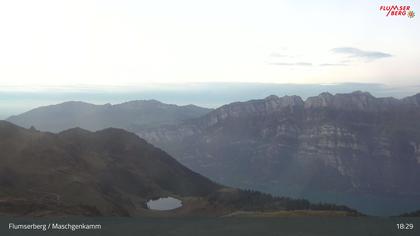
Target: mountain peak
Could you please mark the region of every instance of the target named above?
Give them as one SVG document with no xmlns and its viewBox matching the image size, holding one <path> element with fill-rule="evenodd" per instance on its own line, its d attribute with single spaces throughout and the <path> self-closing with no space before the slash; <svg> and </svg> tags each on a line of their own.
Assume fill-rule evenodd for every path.
<svg viewBox="0 0 420 236">
<path fill-rule="evenodd" d="M 265 97 L 266 104 L 268 111 L 275 111 L 288 107 L 302 106 L 303 104 L 303 100 L 298 96 L 292 95 L 294 96 L 288 96 L 288 95 L 281 97 L 279 97 L 275 95 L 271 95 L 266 98 Z"/>
<path fill-rule="evenodd" d="M 351 93 L 350 94 L 350 95 L 363 96 L 373 97 L 369 92 L 361 91 L 362 90 L 359 90 L 355 91 Z"/>
<path fill-rule="evenodd" d="M 163 104 L 163 103 L 159 101 L 154 99 L 149 99 L 151 100 L 135 100 L 129 101 L 121 104 L 119 105 L 126 104 Z"/>
<path fill-rule="evenodd" d="M 403 99 L 402 98 L 403 103 L 408 105 L 415 106 L 420 106 L 420 93 L 416 93 L 418 94 L 408 97 L 407 97 Z"/>
<path fill-rule="evenodd" d="M 376 98 L 367 92 L 359 91 L 355 91 L 351 93 L 338 93 L 334 95 L 327 92 L 324 92 L 317 96 L 309 97 L 305 102 L 305 108 L 312 108 L 327 107 L 340 109 L 351 110 L 377 110 L 383 108 L 382 104 L 381 99 Z"/>
<path fill-rule="evenodd" d="M 327 92 L 323 92 L 317 96 L 324 97 L 333 97 L 333 95 L 331 93 Z"/>
<path fill-rule="evenodd" d="M 276 95 L 270 95 L 266 97 L 265 100 L 277 100 L 280 98 Z"/>
<path fill-rule="evenodd" d="M 75 127 L 79 127 L 93 131 L 99 130 L 110 127 L 123 128 L 136 132 L 133 129 L 144 126 L 156 126 L 164 124 L 173 124 L 182 122 L 184 120 L 201 116 L 211 111 L 211 109 L 204 108 L 196 106 L 179 106 L 171 104 L 166 104 L 156 100 L 136 100 L 114 105 L 109 104 L 99 105 L 76 101 L 67 102 L 55 105 L 39 107 L 18 115 L 9 117 L 7 120 L 26 128 L 33 126 L 42 131 L 58 132 Z"/>
<path fill-rule="evenodd" d="M 73 134 L 77 135 L 86 134 L 90 134 L 91 132 L 85 129 L 78 127 L 73 127 L 75 128 L 71 128 L 60 132 L 59 134 L 64 135 Z"/>
</svg>

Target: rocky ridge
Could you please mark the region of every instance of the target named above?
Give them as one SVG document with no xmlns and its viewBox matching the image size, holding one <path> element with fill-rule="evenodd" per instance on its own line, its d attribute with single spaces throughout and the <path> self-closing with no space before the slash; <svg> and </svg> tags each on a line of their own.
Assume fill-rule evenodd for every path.
<svg viewBox="0 0 420 236">
<path fill-rule="evenodd" d="M 264 99 L 233 103 L 221 107 L 200 118 L 188 120 L 179 125 L 162 126 L 156 129 L 144 129 L 136 134 L 169 152 L 182 163 L 194 170 L 219 182 L 236 186 L 260 189 L 271 193 L 298 192 L 328 191 L 347 194 L 371 194 L 379 196 L 415 196 L 420 195 L 420 189 L 415 183 L 420 181 L 419 149 L 420 145 L 420 94 L 401 99 L 389 98 L 376 98 L 368 93 L 359 91 L 349 94 L 335 94 L 323 93 L 318 96 L 310 97 L 304 101 L 298 96 L 277 97 L 273 95 Z"/>
</svg>

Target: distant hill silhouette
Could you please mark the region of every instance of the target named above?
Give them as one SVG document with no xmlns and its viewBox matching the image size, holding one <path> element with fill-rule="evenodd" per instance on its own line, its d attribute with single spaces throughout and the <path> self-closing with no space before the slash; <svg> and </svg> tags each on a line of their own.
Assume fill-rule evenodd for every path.
<svg viewBox="0 0 420 236">
<path fill-rule="evenodd" d="M 89 130 L 94 131 L 111 127 L 116 128 L 122 128 L 131 130 L 135 130 L 141 127 L 153 127 L 165 124 L 176 124 L 187 119 L 199 117 L 211 111 L 211 109 L 204 108 L 192 105 L 180 106 L 169 104 L 165 104 L 155 100 L 137 100 L 114 105 L 109 104 L 101 105 L 97 105 L 81 102 L 77 102 L 73 101 L 64 103 L 36 108 L 22 114 L 10 117 L 7 120 L 20 126 L 28 128 L 32 126 L 42 131 L 59 132 L 68 129 L 78 127 Z"/>
</svg>

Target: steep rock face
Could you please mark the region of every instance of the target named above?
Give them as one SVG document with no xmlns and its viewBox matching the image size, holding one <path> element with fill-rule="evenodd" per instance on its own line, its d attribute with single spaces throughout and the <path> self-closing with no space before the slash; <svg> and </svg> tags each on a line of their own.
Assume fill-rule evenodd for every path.
<svg viewBox="0 0 420 236">
<path fill-rule="evenodd" d="M 408 104 L 412 106 L 420 106 L 420 93 L 418 94 L 417 94 L 413 96 L 407 97 L 403 99 L 402 100 L 403 103 Z"/>
<path fill-rule="evenodd" d="M 254 100 L 247 102 L 238 102 L 223 106 L 216 111 L 218 112 L 213 112 L 206 116 L 202 122 L 204 122 L 204 125 L 211 126 L 217 123 L 226 119 L 238 118 L 244 115 L 259 116 L 263 116 L 277 112 L 281 111 L 287 108 L 291 109 L 302 108 L 303 102 L 301 98 L 297 96 L 287 96 L 280 98 L 274 95 L 266 98 L 262 100 Z"/>
<path fill-rule="evenodd" d="M 243 187 L 260 189 L 276 193 L 292 189 L 296 192 L 309 191 L 329 191 L 343 193 L 386 195 L 420 195 L 420 187 L 416 184 L 420 179 L 419 151 L 420 137 L 420 108 L 416 102 L 419 95 L 399 100 L 392 98 L 376 98 L 365 92 L 356 92 L 349 94 L 333 94 L 325 93 L 309 98 L 304 102 L 297 96 L 279 98 L 273 95 L 264 99 L 226 105 L 201 118 L 187 121 L 181 125 L 161 127 L 157 129 L 146 129 L 136 134 L 169 152 L 183 164 L 219 182 Z"/>
<path fill-rule="evenodd" d="M 400 105 L 404 104 L 404 102 L 394 98 L 389 97 L 387 98 L 376 98 L 369 93 L 365 92 L 357 91 L 350 94 L 339 94 L 333 95 L 329 93 L 322 93 L 318 96 L 308 98 L 305 102 L 305 108 L 332 108 L 346 110 L 352 110 L 375 111 L 381 111 L 390 109 Z"/>
</svg>

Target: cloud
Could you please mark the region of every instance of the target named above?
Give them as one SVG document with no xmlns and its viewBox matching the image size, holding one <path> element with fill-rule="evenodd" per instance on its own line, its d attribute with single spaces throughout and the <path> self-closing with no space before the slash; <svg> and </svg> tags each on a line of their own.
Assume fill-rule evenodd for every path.
<svg viewBox="0 0 420 236">
<path fill-rule="evenodd" d="M 285 66 L 312 66 L 312 63 L 306 62 L 295 62 L 291 63 L 285 62 L 273 62 L 268 64 L 271 64 L 269 65 Z"/>
<path fill-rule="evenodd" d="M 310 62 L 306 61 L 303 57 L 287 53 L 279 52 L 273 52 L 269 55 L 269 59 L 267 64 L 271 65 L 280 66 L 297 66 L 308 67 L 312 66 L 325 67 L 337 67 L 350 66 L 356 63 L 361 61 L 365 62 L 369 62 L 380 59 L 389 57 L 393 57 L 393 55 L 384 52 L 376 51 L 367 51 L 352 47 L 337 47 L 329 50 L 335 54 L 338 54 L 338 57 L 331 61 L 317 62 Z"/>
<path fill-rule="evenodd" d="M 366 59 L 367 61 L 371 61 L 383 58 L 392 57 L 392 55 L 384 52 L 376 51 L 365 51 L 357 48 L 349 47 L 341 47 L 337 48 L 333 48 L 331 51 L 334 53 L 339 54 L 344 54 L 349 56 L 350 57 L 355 58 Z"/>
</svg>

